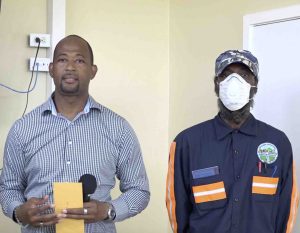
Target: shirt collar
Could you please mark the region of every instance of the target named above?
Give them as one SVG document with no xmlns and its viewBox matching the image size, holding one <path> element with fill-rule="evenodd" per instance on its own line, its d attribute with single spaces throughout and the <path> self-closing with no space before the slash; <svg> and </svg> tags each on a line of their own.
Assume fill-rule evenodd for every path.
<svg viewBox="0 0 300 233">
<path fill-rule="evenodd" d="M 42 112 L 43 114 L 48 113 L 50 113 L 56 116 L 58 115 L 53 99 L 54 93 L 52 93 L 52 94 L 48 99 L 43 105 L 42 108 Z M 102 106 L 93 99 L 93 97 L 89 96 L 86 104 L 84 108 L 83 113 L 89 113 L 91 109 L 97 109 L 101 112 Z"/>
<path fill-rule="evenodd" d="M 235 131 L 248 135 L 252 136 L 256 136 L 257 134 L 257 124 L 256 120 L 252 114 L 250 114 L 248 118 L 239 129 L 234 129 L 230 128 L 218 114 L 214 119 L 214 124 L 216 132 L 217 138 L 219 140 L 220 140 L 229 134 Z"/>
</svg>

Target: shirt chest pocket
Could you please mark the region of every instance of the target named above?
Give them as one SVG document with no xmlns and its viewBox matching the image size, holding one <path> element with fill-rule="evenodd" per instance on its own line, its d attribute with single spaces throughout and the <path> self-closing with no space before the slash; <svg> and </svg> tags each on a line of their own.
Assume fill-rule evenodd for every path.
<svg viewBox="0 0 300 233">
<path fill-rule="evenodd" d="M 253 200 L 260 201 L 273 201 L 274 198 L 277 191 L 278 181 L 279 183 L 279 178 L 277 177 L 271 177 L 257 176 L 253 176 L 252 185 L 252 196 Z"/>
<path fill-rule="evenodd" d="M 224 207 L 227 202 L 227 197 L 224 182 L 221 175 L 220 174 L 212 176 L 203 178 L 195 179 L 193 179 L 192 193 L 193 195 L 194 201 L 196 205 L 199 210 L 206 210 Z"/>
</svg>

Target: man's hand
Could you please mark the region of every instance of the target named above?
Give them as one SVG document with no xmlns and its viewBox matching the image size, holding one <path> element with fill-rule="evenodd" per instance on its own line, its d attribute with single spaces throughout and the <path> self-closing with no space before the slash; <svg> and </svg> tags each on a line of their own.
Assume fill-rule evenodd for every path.
<svg viewBox="0 0 300 233">
<path fill-rule="evenodd" d="M 89 202 L 85 202 L 83 206 L 83 208 L 72 208 L 63 210 L 63 214 L 65 214 L 66 218 L 77 219 L 84 219 L 86 224 L 87 223 L 91 223 L 103 220 L 107 217 L 107 213 L 109 208 L 109 203 L 105 202 L 101 202 L 96 200 L 92 200 Z"/>
<path fill-rule="evenodd" d="M 58 214 L 58 215 L 54 213 L 49 214 L 45 212 L 51 210 L 52 213 L 53 211 L 54 205 L 48 203 L 48 196 L 46 196 L 42 198 L 30 198 L 28 201 L 16 208 L 15 216 L 25 225 L 29 224 L 30 225 L 36 227 L 48 226 L 50 225 L 57 224 L 61 218 L 65 217 L 65 215 L 63 214 Z"/>
</svg>

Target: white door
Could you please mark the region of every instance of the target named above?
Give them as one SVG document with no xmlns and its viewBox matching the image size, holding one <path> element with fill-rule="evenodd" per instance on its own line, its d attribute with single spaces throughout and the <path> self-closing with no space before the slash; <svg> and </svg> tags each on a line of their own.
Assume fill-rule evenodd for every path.
<svg viewBox="0 0 300 233">
<path fill-rule="evenodd" d="M 250 50 L 258 58 L 260 66 L 258 92 L 254 100 L 254 107 L 252 111 L 256 118 L 276 127 L 286 133 L 290 140 L 293 148 L 299 187 L 300 177 L 300 81 L 300 6 L 296 6 L 287 8 L 250 15 L 244 16 L 244 48 Z M 300 233 L 300 214 L 299 212 L 294 229 L 294 233 Z"/>
</svg>

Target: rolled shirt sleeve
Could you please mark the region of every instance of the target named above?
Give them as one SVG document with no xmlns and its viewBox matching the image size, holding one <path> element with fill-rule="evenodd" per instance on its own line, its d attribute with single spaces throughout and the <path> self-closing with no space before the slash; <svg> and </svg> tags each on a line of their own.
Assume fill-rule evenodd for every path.
<svg viewBox="0 0 300 233">
<path fill-rule="evenodd" d="M 3 212 L 8 217 L 12 218 L 14 209 L 25 202 L 24 193 L 25 188 L 24 169 L 24 160 L 22 156 L 22 146 L 17 138 L 14 127 L 12 128 L 9 133 L 5 144 L 3 164 L 3 170 L 0 177 L 0 202 L 2 206 Z"/>
<path fill-rule="evenodd" d="M 120 139 L 119 150 L 119 158 L 117 164 L 117 177 L 120 181 L 120 190 L 122 193 L 118 198 L 112 201 L 113 206 L 115 207 L 116 213 L 116 217 L 115 221 L 121 221 L 129 217 L 131 217 L 139 213 L 147 207 L 150 197 L 149 184 L 145 168 L 139 143 L 137 138 L 133 130 L 129 124 L 124 119 L 124 125 L 123 132 Z"/>
</svg>

